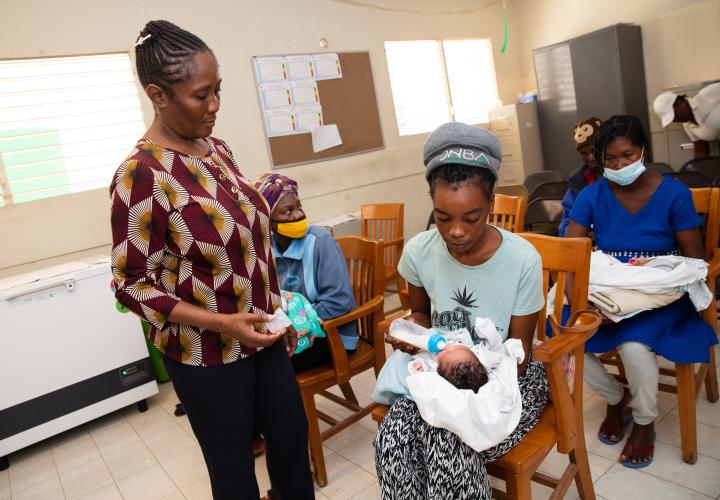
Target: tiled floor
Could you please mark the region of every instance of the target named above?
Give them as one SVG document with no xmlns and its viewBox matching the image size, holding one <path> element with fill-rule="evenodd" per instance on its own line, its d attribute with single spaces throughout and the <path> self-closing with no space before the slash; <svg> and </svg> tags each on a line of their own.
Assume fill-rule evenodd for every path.
<svg viewBox="0 0 720 500">
<path fill-rule="evenodd" d="M 75 499 L 98 500 L 211 499 L 210 488 L 201 453 L 186 418 L 172 415 L 177 400 L 171 384 L 162 384 L 159 395 L 149 400 L 150 410 L 142 414 L 133 406 L 11 455 L 11 468 L 0 473 L 0 500 L 36 500 Z M 587 390 L 585 401 L 586 439 L 596 494 L 606 500 L 645 499 L 720 499 L 720 403 L 710 405 L 701 393 L 697 409 L 699 458 L 695 465 L 684 464 L 681 459 L 676 397 L 662 393 L 660 397 L 655 462 L 643 471 L 629 470 L 616 462 L 621 445 L 609 447 L 598 442 L 595 435 L 604 410 L 604 403 L 598 396 Z M 378 499 L 379 495 L 371 441 L 377 426 L 368 416 L 324 443 L 329 484 L 316 492 L 317 499 Z M 352 385 L 362 403 L 368 401 L 375 381 L 371 371 L 353 379 Z M 553 452 L 541 467 L 544 472 L 557 475 L 564 467 L 564 457 Z M 260 491 L 265 491 L 269 485 L 264 456 L 255 461 Z M 328 413 L 343 416 L 344 409 L 318 397 L 318 406 Z M 548 498 L 550 490 L 534 484 L 534 498 Z M 567 498 L 576 498 L 577 492 L 573 486 Z"/>
</svg>

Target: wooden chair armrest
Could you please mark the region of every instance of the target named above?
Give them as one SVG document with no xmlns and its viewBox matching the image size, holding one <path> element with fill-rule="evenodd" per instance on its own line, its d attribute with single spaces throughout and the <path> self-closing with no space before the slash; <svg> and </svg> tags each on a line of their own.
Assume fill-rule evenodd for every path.
<svg viewBox="0 0 720 500">
<path fill-rule="evenodd" d="M 601 323 L 601 317 L 598 312 L 590 310 L 582 310 L 575 313 L 568 322 L 568 326 L 564 327 L 559 326 L 553 316 L 549 317 L 553 333 L 553 337 L 537 347 L 533 350 L 533 355 L 535 359 L 544 363 L 553 363 L 586 342 L 591 337 L 596 333 Z"/>
<path fill-rule="evenodd" d="M 383 248 L 392 246 L 396 246 L 401 250 L 404 243 L 404 237 L 388 240 L 381 239 L 383 240 L 378 240 L 382 243 Z"/>
<path fill-rule="evenodd" d="M 338 329 L 339 327 L 353 322 L 365 316 L 372 315 L 382 312 L 384 299 L 381 295 L 377 295 L 372 299 L 342 316 L 328 320 L 323 323 L 323 328 L 326 333 L 331 354 L 332 363 L 338 379 L 338 383 L 345 383 L 350 379 L 348 359 L 347 354 Z"/>
</svg>

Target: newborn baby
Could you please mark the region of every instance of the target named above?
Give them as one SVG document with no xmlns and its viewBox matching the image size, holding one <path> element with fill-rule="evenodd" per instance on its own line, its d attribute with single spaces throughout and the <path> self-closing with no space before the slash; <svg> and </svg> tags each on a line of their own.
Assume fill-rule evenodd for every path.
<svg viewBox="0 0 720 500">
<path fill-rule="evenodd" d="M 459 344 L 449 344 L 437 355 L 426 353 L 437 358 L 435 368 L 438 374 L 459 389 L 469 389 L 476 393 L 488 380 L 487 372 L 475 353 L 465 345 Z M 425 356 L 419 355 L 410 363 L 410 372 L 421 373 L 432 369 L 431 363 L 436 360 L 425 360 Z"/>
</svg>

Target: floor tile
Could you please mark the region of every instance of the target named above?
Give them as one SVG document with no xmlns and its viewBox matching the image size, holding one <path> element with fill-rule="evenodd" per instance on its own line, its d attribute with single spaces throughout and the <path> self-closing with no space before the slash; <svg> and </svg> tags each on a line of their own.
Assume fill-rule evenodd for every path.
<svg viewBox="0 0 720 500">
<path fill-rule="evenodd" d="M 57 476 L 56 476 L 34 485 L 17 493 L 12 492 L 12 500 L 65 500 L 65 496 L 62 489 L 60 482 Z"/>
<path fill-rule="evenodd" d="M 267 470 L 266 455 L 264 454 L 255 459 L 255 472 L 256 478 L 260 492 L 265 492 L 270 489 L 270 482 L 269 475 Z"/>
<path fill-rule="evenodd" d="M 696 401 L 696 421 L 708 425 L 715 427 L 720 427 L 720 402 L 711 403 L 707 399 L 705 395 L 704 389 L 701 389 L 698 397 Z M 679 416 L 679 410 L 677 406 L 669 413 L 676 416 Z"/>
<path fill-rule="evenodd" d="M 212 492 L 209 478 L 205 477 L 186 486 L 180 489 L 187 500 L 212 500 Z M 264 494 L 262 488 L 260 491 L 261 496 Z"/>
<path fill-rule="evenodd" d="M 144 443 L 158 460 L 162 460 L 173 456 L 192 447 L 198 447 L 197 442 L 191 438 L 178 426 L 174 424 L 172 428 L 159 432 L 148 437 L 144 438 Z"/>
<path fill-rule="evenodd" d="M 9 475 L 11 494 L 14 495 L 24 490 L 53 478 L 58 478 L 57 470 L 51 453 L 48 447 L 41 443 L 22 450 L 10 456 L 10 462 Z"/>
<path fill-rule="evenodd" d="M 118 481 L 117 484 L 125 500 L 157 500 L 174 492 L 177 488 L 159 465 L 155 464 L 138 472 Z"/>
<path fill-rule="evenodd" d="M 338 451 L 352 443 L 362 441 L 371 442 L 374 436 L 371 432 L 357 424 L 353 424 L 324 442 L 326 446 L 334 451 Z"/>
<path fill-rule="evenodd" d="M 208 476 L 207 468 L 201 451 L 199 446 L 194 446 L 171 456 L 159 459 L 159 463 L 175 484 L 180 488 L 188 485 L 200 479 Z"/>
<path fill-rule="evenodd" d="M 697 443 L 698 453 L 720 460 L 720 435 L 717 427 L 712 427 L 701 423 L 697 423 Z M 668 413 L 656 426 L 657 438 L 658 441 L 677 446 L 681 446 L 679 417 Z"/>
<path fill-rule="evenodd" d="M 609 500 L 624 500 L 636 498 L 659 500 L 701 499 L 705 500 L 709 497 L 682 487 L 673 483 L 638 470 L 633 470 L 625 467 L 620 464 L 615 464 L 595 485 L 595 492 Z"/>
<path fill-rule="evenodd" d="M 10 489 L 9 470 L 0 471 L 0 499 L 4 499 L 10 496 Z"/>
<path fill-rule="evenodd" d="M 150 466 L 156 463 L 156 460 L 148 448 L 142 442 L 138 441 L 125 447 L 104 455 L 104 460 L 113 478 L 117 481 Z"/>
<path fill-rule="evenodd" d="M 566 454 L 562 454 L 553 449 L 544 460 L 539 469 L 541 471 L 558 478 L 563 474 L 569 462 L 569 456 Z M 592 453 L 588 453 L 588 458 L 591 474 L 593 481 L 597 481 L 603 475 L 617 462 Z"/>
<path fill-rule="evenodd" d="M 113 483 L 113 479 L 104 462 L 101 457 L 86 464 L 78 466 L 66 472 L 60 474 L 60 478 L 65 494 L 69 500 L 75 500 L 83 497 Z"/>
<path fill-rule="evenodd" d="M 359 439 L 338 450 L 339 454 L 353 463 L 361 467 L 366 471 L 375 476 L 377 475 L 375 464 L 375 450 L 372 441 L 374 434 L 369 433 L 368 438 Z"/>
<path fill-rule="evenodd" d="M 109 420 L 92 428 L 90 434 L 101 454 L 106 454 L 140 441 L 140 437 L 131 425 L 127 421 L 124 416 L 118 415 L 115 419 Z"/>
<path fill-rule="evenodd" d="M 117 488 L 116 484 L 113 483 L 82 498 L 81 500 L 123 500 L 122 496 Z"/>
<path fill-rule="evenodd" d="M 349 499 L 367 489 L 369 485 L 376 481 L 375 477 L 338 454 L 334 453 L 325 457 L 328 479 L 328 485 L 320 489 L 320 493 L 333 500 L 338 500 Z"/>
<path fill-rule="evenodd" d="M 357 495 L 351 498 L 351 500 L 376 500 L 381 498 L 381 492 L 380 487 L 378 482 L 376 481 L 368 488 Z"/>
<path fill-rule="evenodd" d="M 712 497 L 720 496 L 720 461 L 699 454 L 697 463 L 691 465 L 683 462 L 680 448 L 657 442 L 655 447 L 653 463 L 642 471 Z"/>
<path fill-rule="evenodd" d="M 177 491 L 174 492 L 161 498 L 160 500 L 185 500 L 186 498 L 181 492 Z"/>
<path fill-rule="evenodd" d="M 100 454 L 98 449 L 88 432 L 79 427 L 78 432 L 72 432 L 51 446 L 51 452 L 59 473 L 61 474 L 81 465 L 91 462 L 100 458 Z"/>
<path fill-rule="evenodd" d="M 141 413 L 136 411 L 131 413 L 126 416 L 128 422 L 143 440 L 151 436 L 173 429 L 177 427 L 173 417 L 166 412 L 159 405 L 155 404 L 146 411 Z"/>
</svg>

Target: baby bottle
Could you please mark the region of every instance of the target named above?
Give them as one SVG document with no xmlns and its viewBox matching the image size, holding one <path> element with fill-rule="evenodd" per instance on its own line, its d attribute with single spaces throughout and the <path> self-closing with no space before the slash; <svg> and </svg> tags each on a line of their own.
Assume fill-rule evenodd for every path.
<svg viewBox="0 0 720 500">
<path fill-rule="evenodd" d="M 427 329 L 415 323 L 401 319 L 397 319 L 390 324 L 389 335 L 422 350 L 437 353 L 443 350 L 448 343 L 444 336 L 432 330 Z"/>
</svg>

